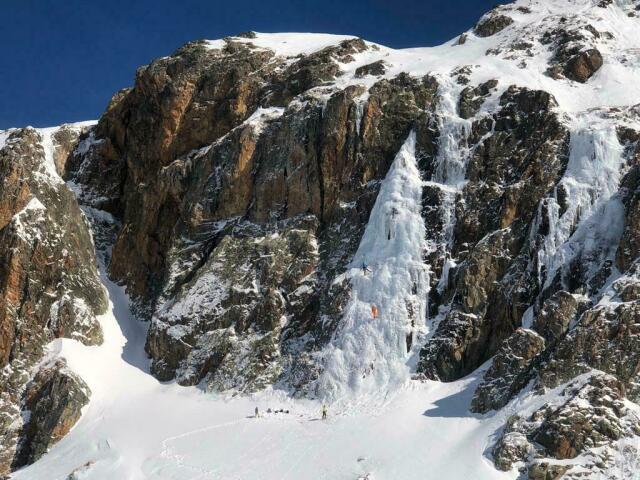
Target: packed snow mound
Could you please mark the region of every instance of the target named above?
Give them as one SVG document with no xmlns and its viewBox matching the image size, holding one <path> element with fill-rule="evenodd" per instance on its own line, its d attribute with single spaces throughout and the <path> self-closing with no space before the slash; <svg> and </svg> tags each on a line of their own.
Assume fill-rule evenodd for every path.
<svg viewBox="0 0 640 480">
<path fill-rule="evenodd" d="M 285 57 L 294 57 L 300 55 L 308 55 L 328 47 L 336 45 L 342 41 L 354 38 L 353 36 L 313 33 L 268 33 L 250 32 L 245 36 L 231 37 L 234 41 L 238 41 L 251 44 L 257 47 L 267 49 L 274 51 L 277 55 Z M 216 49 L 224 47 L 226 42 L 223 40 L 211 40 L 206 43 L 211 48 Z"/>
</svg>

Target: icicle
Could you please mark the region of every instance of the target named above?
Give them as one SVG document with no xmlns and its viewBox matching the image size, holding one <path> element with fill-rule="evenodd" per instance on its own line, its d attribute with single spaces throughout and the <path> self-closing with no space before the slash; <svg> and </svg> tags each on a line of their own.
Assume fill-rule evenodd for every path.
<svg viewBox="0 0 640 480">
<path fill-rule="evenodd" d="M 618 189 L 624 163 L 622 147 L 618 141 L 615 126 L 606 125 L 601 128 L 588 126 L 578 128 L 571 133 L 570 157 L 567 168 L 559 186 L 555 189 L 554 196 L 546 200 L 545 208 L 539 209 L 538 216 L 547 213 L 549 230 L 538 253 L 538 276 L 542 287 L 548 286 L 555 276 L 558 269 L 565 267 L 581 246 L 569 240 L 590 222 L 590 218 L 599 211 L 604 214 L 603 208 L 612 215 L 616 207 L 604 207 Z M 561 188 L 566 199 L 565 211 L 561 213 L 561 208 L 558 198 L 558 191 Z M 536 224 L 542 223 L 538 218 Z"/>
<path fill-rule="evenodd" d="M 470 134 L 472 124 L 470 120 L 462 119 L 457 112 L 457 103 L 462 87 L 449 78 L 440 78 L 438 111 L 437 112 L 439 137 L 438 152 L 433 179 L 425 184 L 438 188 L 441 193 L 441 202 L 438 214 L 442 217 L 443 231 L 440 238 L 430 239 L 427 243 L 426 255 L 428 256 L 440 249 L 449 252 L 452 246 L 456 220 L 455 213 L 455 202 L 458 195 L 466 183 L 466 169 L 469 156 L 468 138 Z M 447 285 L 450 268 L 457 265 L 447 252 L 442 273 L 438 283 L 438 289 L 441 293 Z"/>
<path fill-rule="evenodd" d="M 362 100 L 360 100 L 356 102 L 356 116 L 355 123 L 356 131 L 358 136 L 360 135 L 362 120 L 364 111 L 364 107 L 366 102 Z"/>
</svg>

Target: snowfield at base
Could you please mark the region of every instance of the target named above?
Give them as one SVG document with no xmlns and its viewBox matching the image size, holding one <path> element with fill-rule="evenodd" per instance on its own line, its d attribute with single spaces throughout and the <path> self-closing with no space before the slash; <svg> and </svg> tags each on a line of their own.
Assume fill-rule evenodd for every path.
<svg viewBox="0 0 640 480">
<path fill-rule="evenodd" d="M 74 340 L 60 339 L 51 344 L 51 355 L 65 356 L 71 369 L 81 375 L 92 390 L 91 401 L 78 424 L 38 462 L 15 473 L 13 480 L 64 480 L 75 471 L 74 479 L 173 479 L 177 480 L 216 479 L 290 480 L 309 479 L 418 479 L 431 478 L 492 480 L 516 478 L 516 473 L 505 474 L 496 470 L 484 453 L 504 419 L 501 413 L 484 420 L 468 413 L 469 402 L 481 371 L 468 378 L 451 384 L 432 382 L 406 384 L 384 407 L 338 410 L 329 405 L 329 420 L 320 420 L 321 404 L 312 401 L 291 399 L 281 392 L 266 392 L 250 397 L 225 398 L 206 393 L 194 387 L 186 388 L 172 383 L 162 384 L 149 374 L 144 349 L 146 327 L 129 314 L 128 300 L 121 287 L 115 285 L 103 276 L 111 301 L 108 313 L 100 317 L 105 339 L 102 346 L 87 347 Z M 268 408 L 287 410 L 291 413 L 265 413 Z M 253 418 L 255 405 L 263 412 L 261 418 Z"/>
</svg>

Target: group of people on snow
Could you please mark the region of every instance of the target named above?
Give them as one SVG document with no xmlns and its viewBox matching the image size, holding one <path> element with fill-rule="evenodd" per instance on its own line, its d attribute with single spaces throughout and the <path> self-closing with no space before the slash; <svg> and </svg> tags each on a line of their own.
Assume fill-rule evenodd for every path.
<svg viewBox="0 0 640 480">
<path fill-rule="evenodd" d="M 322 420 L 326 420 L 327 418 L 328 413 L 328 409 L 326 404 L 323 404 L 321 410 Z M 272 413 L 281 413 L 290 414 L 289 410 L 280 409 L 274 411 L 270 408 L 268 408 L 266 412 L 269 414 Z M 261 416 L 258 406 L 256 406 L 254 412 L 254 418 L 260 418 Z"/>
</svg>

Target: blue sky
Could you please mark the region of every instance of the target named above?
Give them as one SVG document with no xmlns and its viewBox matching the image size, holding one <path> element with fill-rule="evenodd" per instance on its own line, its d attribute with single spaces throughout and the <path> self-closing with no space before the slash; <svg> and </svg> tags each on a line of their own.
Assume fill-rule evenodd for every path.
<svg viewBox="0 0 640 480">
<path fill-rule="evenodd" d="M 497 0 L 372 0 L 366 1 L 330 0 L 315 1 L 307 0 L 180 0 L 174 1 L 98 0 L 0 0 L 0 46 L 0 129 L 25 125 L 50 126 L 68 122 L 99 118 L 113 92 L 132 84 L 136 68 L 160 56 L 168 55 L 187 41 L 205 38 L 214 39 L 248 30 L 269 32 L 282 31 L 307 31 L 355 35 L 396 48 L 440 44 L 473 25 L 479 16 L 495 4 Z"/>
</svg>

